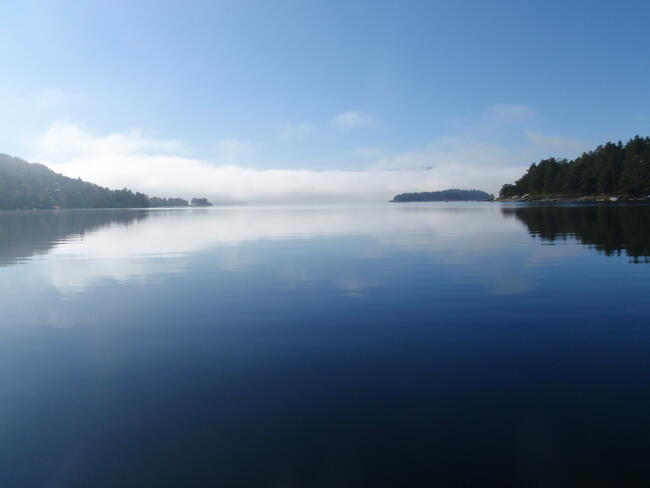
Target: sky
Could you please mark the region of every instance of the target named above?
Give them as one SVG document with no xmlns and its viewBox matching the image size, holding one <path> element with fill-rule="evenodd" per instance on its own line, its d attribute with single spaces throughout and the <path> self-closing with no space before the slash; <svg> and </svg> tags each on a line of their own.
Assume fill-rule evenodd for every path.
<svg viewBox="0 0 650 488">
<path fill-rule="evenodd" d="M 208 196 L 216 201 L 383 200 L 403 191 L 424 191 L 458 187 L 497 192 L 502 184 L 516 179 L 530 163 L 545 157 L 571 158 L 606 141 L 650 134 L 650 39 L 648 2 L 554 1 L 265 1 L 43 1 L 0 2 L 0 63 L 0 151 L 46 164 L 61 173 L 112 187 L 127 187 L 159 196 Z"/>
</svg>

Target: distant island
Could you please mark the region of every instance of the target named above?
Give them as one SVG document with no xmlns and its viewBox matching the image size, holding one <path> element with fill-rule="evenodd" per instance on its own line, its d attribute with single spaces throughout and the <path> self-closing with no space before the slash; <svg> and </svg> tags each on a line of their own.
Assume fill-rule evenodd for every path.
<svg viewBox="0 0 650 488">
<path fill-rule="evenodd" d="M 637 135 L 625 144 L 609 142 L 583 154 L 574 160 L 548 158 L 532 164 L 521 178 L 512 184 L 504 184 L 500 191 L 500 200 L 604 200 L 615 201 L 621 199 L 647 199 L 650 195 L 650 137 L 641 138 Z"/>
<path fill-rule="evenodd" d="M 475 190 L 448 189 L 448 190 L 428 192 L 404 193 L 396 195 L 390 202 L 428 202 L 451 201 L 484 201 L 493 200 L 494 196 L 483 191 Z"/>
<path fill-rule="evenodd" d="M 78 208 L 135 208 L 158 207 L 187 207 L 191 203 L 181 198 L 170 198 L 150 197 L 143 193 L 132 191 L 126 188 L 119 190 L 112 190 L 95 184 L 64 176 L 53 171 L 44 165 L 30 162 L 4 154 L 0 154 L 0 210 L 35 209 Z M 194 206 L 211 206 L 206 198 L 193 198 L 191 204 Z"/>
</svg>

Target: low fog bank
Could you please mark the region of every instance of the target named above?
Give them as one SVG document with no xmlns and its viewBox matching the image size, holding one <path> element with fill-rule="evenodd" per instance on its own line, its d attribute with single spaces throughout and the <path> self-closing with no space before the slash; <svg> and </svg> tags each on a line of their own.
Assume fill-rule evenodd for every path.
<svg viewBox="0 0 650 488">
<path fill-rule="evenodd" d="M 522 173 L 523 167 L 513 164 L 512 159 L 523 160 L 523 154 L 513 154 L 491 147 L 459 140 L 453 147 L 433 147 L 371 164 L 365 169 L 350 171 L 335 169 L 318 170 L 310 169 L 257 169 L 235 164 L 224 164 L 186 156 L 183 146 L 180 142 L 145 138 L 139 131 L 98 136 L 75 124 L 56 122 L 34 144 L 36 151 L 32 158 L 67 176 L 92 182 L 112 188 L 128 188 L 156 196 L 192 198 L 205 197 L 220 203 L 276 203 L 388 201 L 397 193 L 442 190 L 451 188 L 476 189 L 494 193 L 505 183 L 512 181 Z"/>
<path fill-rule="evenodd" d="M 120 161 L 103 164 L 91 161 L 74 161 L 70 163 L 52 165 L 53 169 L 68 176 L 77 177 L 114 188 L 128 187 L 151 195 L 192 197 L 205 196 L 214 202 L 283 203 L 379 201 L 388 201 L 396 194 L 405 192 L 442 190 L 448 188 L 483 189 L 494 192 L 494 188 L 504 181 L 510 181 L 514 175 L 511 169 L 492 172 L 487 178 L 484 172 L 460 167 L 446 166 L 429 169 L 399 170 L 322 171 L 281 169 L 259 170 L 235 166 L 212 166 L 204 162 L 174 158 L 154 158 L 140 160 Z"/>
</svg>

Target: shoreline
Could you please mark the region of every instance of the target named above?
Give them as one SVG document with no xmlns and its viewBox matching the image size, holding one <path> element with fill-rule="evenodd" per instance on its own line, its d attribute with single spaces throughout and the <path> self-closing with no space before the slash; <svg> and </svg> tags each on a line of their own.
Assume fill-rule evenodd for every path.
<svg viewBox="0 0 650 488">
<path fill-rule="evenodd" d="M 538 202 L 542 203 L 563 202 L 583 202 L 606 203 L 639 202 L 650 202 L 650 195 L 646 197 L 642 197 L 621 195 L 583 195 L 579 196 L 573 195 L 526 195 L 517 197 L 500 197 L 493 200 L 496 202 Z"/>
</svg>

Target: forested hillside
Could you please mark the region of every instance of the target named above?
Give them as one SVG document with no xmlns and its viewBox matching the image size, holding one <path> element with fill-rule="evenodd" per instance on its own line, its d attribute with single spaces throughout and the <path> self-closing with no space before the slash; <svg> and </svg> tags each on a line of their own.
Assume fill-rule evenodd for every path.
<svg viewBox="0 0 650 488">
<path fill-rule="evenodd" d="M 538 163 L 533 163 L 522 177 L 513 184 L 506 184 L 501 189 L 500 196 L 506 198 L 527 195 L 613 195 L 644 196 L 650 194 L 650 138 L 636 136 L 624 145 L 620 142 L 616 143 L 608 143 L 582 155 L 574 160 L 557 160 L 553 158 L 543 160 Z"/>
<path fill-rule="evenodd" d="M 178 198 L 150 198 L 146 194 L 125 189 L 113 190 L 77 179 L 70 178 L 54 172 L 42 164 L 30 163 L 16 157 L 0 154 L 0 209 L 5 210 L 25 209 L 80 208 L 139 208 L 153 206 L 188 206 L 188 201 Z"/>
</svg>

